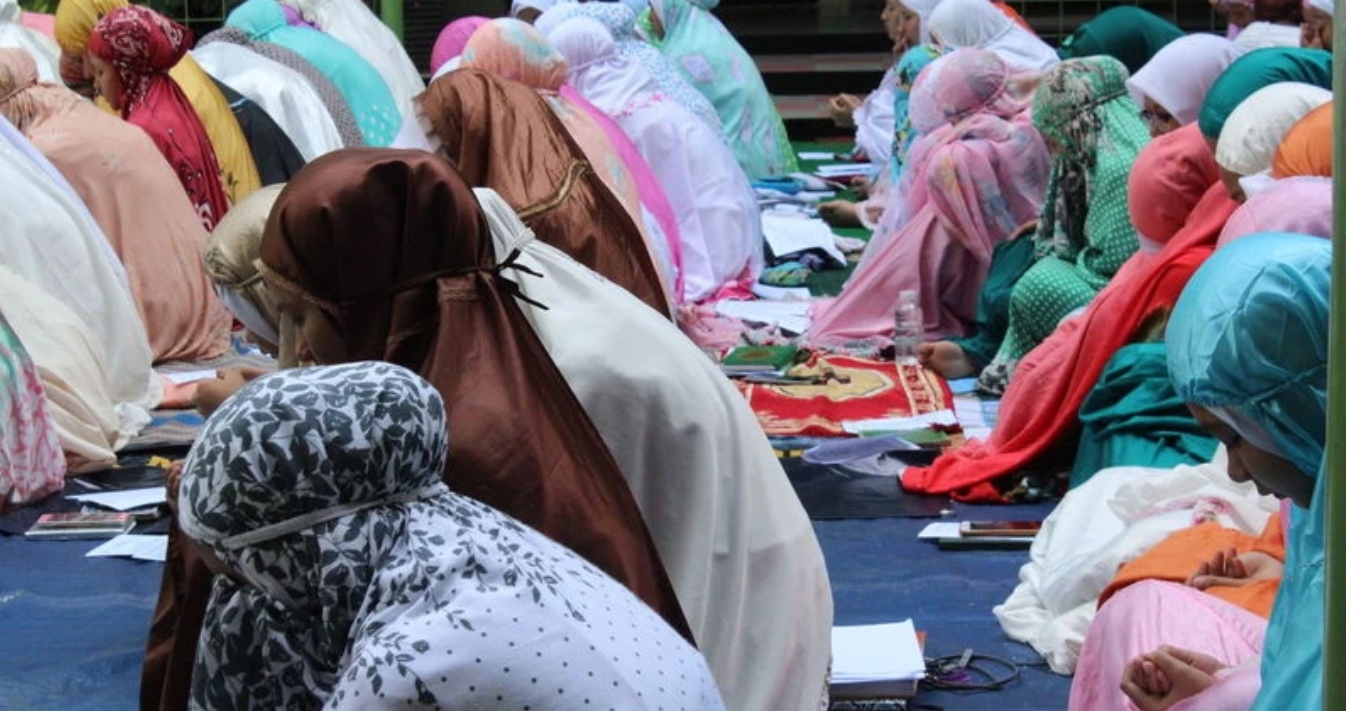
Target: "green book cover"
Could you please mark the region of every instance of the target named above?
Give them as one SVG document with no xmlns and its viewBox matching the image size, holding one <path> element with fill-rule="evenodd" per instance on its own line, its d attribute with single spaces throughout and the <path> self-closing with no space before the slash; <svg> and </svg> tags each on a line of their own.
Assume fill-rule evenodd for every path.
<svg viewBox="0 0 1346 711">
<path fill-rule="evenodd" d="M 738 346 L 728 353 L 722 362 L 722 368 L 728 372 L 784 371 L 792 365 L 798 353 L 798 347 L 790 345 L 778 345 L 774 346 Z"/>
</svg>

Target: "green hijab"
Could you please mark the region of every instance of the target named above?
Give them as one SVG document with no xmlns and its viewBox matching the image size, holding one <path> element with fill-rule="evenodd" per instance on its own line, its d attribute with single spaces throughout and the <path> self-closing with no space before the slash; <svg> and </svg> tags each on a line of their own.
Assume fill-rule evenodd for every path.
<svg viewBox="0 0 1346 711">
<path fill-rule="evenodd" d="M 1141 149 L 1151 140 L 1125 85 L 1128 73 L 1120 61 L 1104 55 L 1064 61 L 1045 74 L 1033 99 L 1032 116 L 1034 124 L 1053 149 L 1053 166 L 1037 237 L 1039 256 L 1050 254 L 1077 265 L 1090 285 L 1100 289 L 1139 246 L 1127 207 L 1127 185 L 1130 169 Z"/>
<path fill-rule="evenodd" d="M 1248 97 L 1260 89 L 1275 83 L 1288 82 L 1305 83 L 1332 90 L 1332 54 L 1324 50 L 1299 48 L 1265 48 L 1252 51 L 1233 62 L 1213 84 L 1202 106 L 1198 119 L 1201 133 L 1208 138 L 1217 139 L 1230 115 Z"/>
<path fill-rule="evenodd" d="M 1122 62 L 1130 73 L 1135 73 L 1163 47 L 1184 34 L 1180 28 L 1152 13 L 1134 6 L 1119 6 L 1108 9 L 1082 25 L 1061 43 L 1058 54 L 1064 59 L 1103 55 L 1111 56 Z"/>
</svg>

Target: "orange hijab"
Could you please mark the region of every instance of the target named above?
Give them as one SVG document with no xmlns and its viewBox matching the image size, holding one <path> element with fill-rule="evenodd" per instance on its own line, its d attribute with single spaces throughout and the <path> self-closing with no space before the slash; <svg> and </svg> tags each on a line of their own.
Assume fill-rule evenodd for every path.
<svg viewBox="0 0 1346 711">
<path fill-rule="evenodd" d="M 1272 176 L 1276 179 L 1300 176 L 1332 177 L 1333 129 L 1333 102 L 1328 102 L 1309 113 L 1296 124 L 1284 138 L 1274 157 Z"/>
</svg>

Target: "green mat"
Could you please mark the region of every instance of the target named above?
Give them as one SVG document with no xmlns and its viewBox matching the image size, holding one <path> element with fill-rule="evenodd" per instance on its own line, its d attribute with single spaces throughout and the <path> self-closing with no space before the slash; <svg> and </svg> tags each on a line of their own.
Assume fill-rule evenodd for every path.
<svg viewBox="0 0 1346 711">
<path fill-rule="evenodd" d="M 858 253 L 851 256 L 851 261 L 846 269 L 832 269 L 812 274 L 806 282 L 812 296 L 834 296 L 840 293 L 844 284 L 854 269 L 855 262 L 859 257 Z M 793 142 L 792 145 L 797 154 L 801 152 L 825 152 L 842 153 L 849 152 L 853 146 L 849 141 L 841 140 L 819 142 Z M 866 241 L 870 238 L 870 231 L 862 228 L 833 228 L 835 233 L 843 236 L 862 239 Z M 810 173 L 819 166 L 828 163 L 833 163 L 837 161 L 807 161 L 799 159 L 801 172 Z M 848 191 L 838 194 L 837 198 L 857 201 L 860 197 L 853 191 Z"/>
</svg>

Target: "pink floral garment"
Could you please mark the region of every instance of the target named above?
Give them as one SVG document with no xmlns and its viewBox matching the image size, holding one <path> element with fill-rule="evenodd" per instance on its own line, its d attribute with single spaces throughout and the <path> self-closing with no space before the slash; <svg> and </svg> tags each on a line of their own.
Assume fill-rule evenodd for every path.
<svg viewBox="0 0 1346 711">
<path fill-rule="evenodd" d="M 55 427 L 48 411 L 44 390 L 35 365 L 4 318 L 0 314 L 0 511 L 36 500 L 62 488 L 66 467 Z"/>
</svg>

